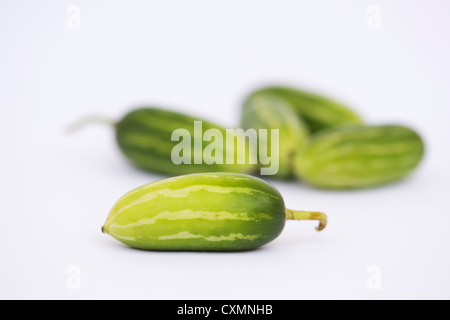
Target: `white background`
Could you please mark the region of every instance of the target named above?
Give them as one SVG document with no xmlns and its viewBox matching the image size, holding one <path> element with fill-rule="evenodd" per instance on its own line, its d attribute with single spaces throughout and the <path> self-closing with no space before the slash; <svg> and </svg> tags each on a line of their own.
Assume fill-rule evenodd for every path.
<svg viewBox="0 0 450 320">
<path fill-rule="evenodd" d="M 0 4 L 0 298 L 274 299 L 357 298 L 361 299 L 404 298 L 450 298 L 450 224 L 449 195 L 450 81 L 449 2 L 445 0 L 409 1 L 405 0 L 341 1 L 330 0 L 300 1 L 209 1 L 205 0 L 129 1 L 28 1 L 2 0 Z M 101 126 L 87 128 L 76 135 L 67 135 L 64 128 L 85 115 L 102 114 L 117 120 L 132 107 L 147 105 L 167 107 L 218 122 L 228 127 L 237 126 L 241 101 L 248 92 L 261 85 L 281 82 L 323 92 L 352 106 L 370 123 L 402 123 L 416 128 L 427 141 L 427 156 L 419 170 L 410 178 L 395 185 L 364 191 L 331 192 L 315 190 L 298 183 L 275 182 L 290 208 L 323 210 L 330 216 L 329 228 L 322 233 L 315 232 L 313 223 L 290 222 L 281 236 L 273 243 L 256 251 L 243 253 L 172 253 L 139 251 L 128 248 L 99 231 L 114 202 L 127 191 L 161 177 L 136 171 L 123 158 L 115 145 L 113 129 Z M 367 8 L 373 4 L 381 8 L 381 29 L 373 30 L 367 26 Z M 69 5 L 77 5 L 81 11 L 81 30 L 72 30 L 67 26 Z M 370 290 L 368 267 L 375 265 L 381 272 L 381 290 Z M 70 290 L 68 268 L 73 265 L 79 267 L 81 286 L 79 290 Z"/>
</svg>

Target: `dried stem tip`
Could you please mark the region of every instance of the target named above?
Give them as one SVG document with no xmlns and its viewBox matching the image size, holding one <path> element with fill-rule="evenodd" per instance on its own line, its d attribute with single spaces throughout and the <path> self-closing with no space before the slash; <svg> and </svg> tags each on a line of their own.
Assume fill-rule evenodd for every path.
<svg viewBox="0 0 450 320">
<path fill-rule="evenodd" d="M 328 219 L 326 214 L 320 212 L 300 211 L 296 211 L 288 209 L 286 209 L 286 220 L 312 221 L 319 221 L 319 225 L 316 229 L 318 230 L 316 231 L 321 231 L 326 228 Z"/>
</svg>

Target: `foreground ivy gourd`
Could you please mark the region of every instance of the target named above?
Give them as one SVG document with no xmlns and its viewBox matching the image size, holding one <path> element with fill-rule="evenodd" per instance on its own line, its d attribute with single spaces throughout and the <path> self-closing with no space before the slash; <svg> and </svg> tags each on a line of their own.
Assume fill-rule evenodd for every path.
<svg viewBox="0 0 450 320">
<path fill-rule="evenodd" d="M 270 242 L 279 236 L 285 225 L 286 220 L 314 220 L 319 221 L 318 231 L 323 230 L 327 223 L 327 216 L 321 212 L 298 211 L 286 209 L 282 196 L 272 185 L 258 178 L 242 174 L 224 173 L 207 173 L 181 176 L 156 181 L 128 193 L 117 202 L 110 213 L 101 231 L 134 248 L 149 250 L 214 251 L 238 251 L 255 249 Z"/>
</svg>

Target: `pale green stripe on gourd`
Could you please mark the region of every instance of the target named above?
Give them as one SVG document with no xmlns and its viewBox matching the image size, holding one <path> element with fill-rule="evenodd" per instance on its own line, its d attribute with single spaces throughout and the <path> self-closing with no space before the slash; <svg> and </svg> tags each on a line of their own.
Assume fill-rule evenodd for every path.
<svg viewBox="0 0 450 320">
<path fill-rule="evenodd" d="M 145 192 L 142 196 L 137 197 L 136 193 L 134 193 L 133 202 L 127 204 L 124 200 L 120 205 L 120 209 L 116 211 L 113 217 L 115 217 L 130 209 L 134 208 L 139 205 L 146 205 L 154 199 L 160 197 L 169 198 L 168 201 L 172 201 L 177 198 L 186 198 L 192 195 L 191 193 L 202 191 L 206 191 L 212 193 L 224 194 L 231 193 L 249 194 L 256 193 L 279 200 L 277 196 L 257 189 L 238 187 L 224 187 L 213 185 L 193 185 L 180 189 L 170 189 L 168 188 L 156 190 L 151 190 L 144 188 Z"/>
<path fill-rule="evenodd" d="M 305 147 L 299 152 L 296 162 L 296 172 L 301 179 L 317 187 L 338 189 L 370 187 L 396 181 L 409 175 L 421 162 L 424 152 L 424 144 L 419 135 L 411 129 L 401 126 L 385 125 L 387 126 L 365 126 L 329 129 L 313 136 Z"/>
<path fill-rule="evenodd" d="M 171 211 L 167 211 L 161 212 L 157 214 L 151 218 L 144 218 L 136 222 L 128 224 L 120 225 L 122 224 L 113 224 L 109 227 L 112 229 L 121 228 L 136 227 L 150 225 L 157 223 L 160 220 L 176 220 L 181 218 L 187 220 L 197 219 L 218 220 L 232 220 L 251 221 L 249 220 L 259 221 L 265 219 L 273 219 L 272 217 L 264 213 L 257 213 L 255 217 L 250 217 L 249 213 L 241 212 L 215 211 L 196 211 L 185 209 L 187 210 Z"/>
<path fill-rule="evenodd" d="M 140 249 L 157 250 L 235 251 L 252 249 L 270 242 L 281 233 L 286 220 L 320 220 L 320 230 L 326 226 L 326 216 L 320 213 L 295 211 L 285 209 L 283 200 L 279 192 L 265 181 L 250 176 L 227 173 L 215 173 L 213 174 L 193 174 L 158 181 L 129 192 L 119 200 L 112 210 L 102 230 L 123 243 Z"/>
</svg>

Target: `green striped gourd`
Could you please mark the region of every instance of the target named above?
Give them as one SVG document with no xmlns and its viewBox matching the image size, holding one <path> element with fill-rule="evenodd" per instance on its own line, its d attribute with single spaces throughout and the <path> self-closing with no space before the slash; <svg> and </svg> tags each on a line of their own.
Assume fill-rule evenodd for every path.
<svg viewBox="0 0 450 320">
<path fill-rule="evenodd" d="M 255 92 L 258 93 L 269 93 L 280 97 L 288 101 L 297 114 L 301 116 L 308 126 L 311 132 L 316 132 L 323 129 L 344 124 L 362 124 L 361 118 L 355 113 L 344 105 L 330 99 L 308 92 L 286 87 L 268 87 Z"/>
<path fill-rule="evenodd" d="M 205 173 L 180 176 L 154 182 L 130 192 L 120 199 L 113 208 L 102 230 L 118 240 L 134 248 L 152 250 L 221 251 L 236 251 L 253 249 L 268 243 L 276 238 L 284 228 L 286 220 L 320 220 L 319 231 L 325 228 L 327 219 L 323 213 L 286 210 L 282 195 L 273 186 L 262 180 L 248 175 L 224 173 Z"/>
<path fill-rule="evenodd" d="M 424 143 L 418 134 L 409 128 L 393 125 L 371 126 L 345 127 L 326 130 L 313 136 L 305 147 L 299 152 L 296 162 L 296 172 L 301 179 L 319 188 L 336 189 L 363 188 L 394 182 L 407 176 L 418 166 L 424 156 Z"/>
<path fill-rule="evenodd" d="M 279 129 L 279 170 L 276 177 L 281 178 L 288 178 L 293 177 L 293 167 L 292 169 L 293 156 L 305 141 L 309 133 L 307 127 L 301 117 L 297 115 L 287 100 L 280 96 L 269 92 L 257 92 L 248 97 L 243 105 L 242 112 L 241 127 L 246 130 L 251 128 L 256 130 L 263 129 Z M 271 141 L 269 134 L 268 139 L 264 140 L 264 136 L 260 136 L 260 148 L 266 148 L 271 151 L 272 144 L 277 142 Z M 260 162 L 260 166 L 263 166 Z"/>
<path fill-rule="evenodd" d="M 116 124 L 116 140 L 121 150 L 128 159 L 135 165 L 140 168 L 151 172 L 155 172 L 172 175 L 178 175 L 203 172 L 228 172 L 245 173 L 250 171 L 255 167 L 243 159 L 238 159 L 237 143 L 234 152 L 234 164 L 226 164 L 225 159 L 222 164 L 217 163 L 209 164 L 194 164 L 194 156 L 196 152 L 194 140 L 194 121 L 201 121 L 196 118 L 183 114 L 171 111 L 154 108 L 143 108 L 131 112 L 124 117 L 121 121 Z M 173 164 L 171 157 L 172 149 L 180 142 L 176 141 L 170 141 L 173 131 L 180 128 L 185 129 L 191 134 L 191 164 Z M 209 129 L 219 129 L 224 136 L 223 149 L 225 149 L 226 143 L 226 130 L 222 127 L 216 124 L 206 121 L 202 121 L 202 135 Z M 226 153 L 231 152 L 231 150 L 215 150 L 226 158 Z M 208 143 L 203 142 L 201 154 Z M 249 150 L 245 150 L 247 155 Z M 243 137 L 237 137 L 238 140 Z"/>
</svg>

